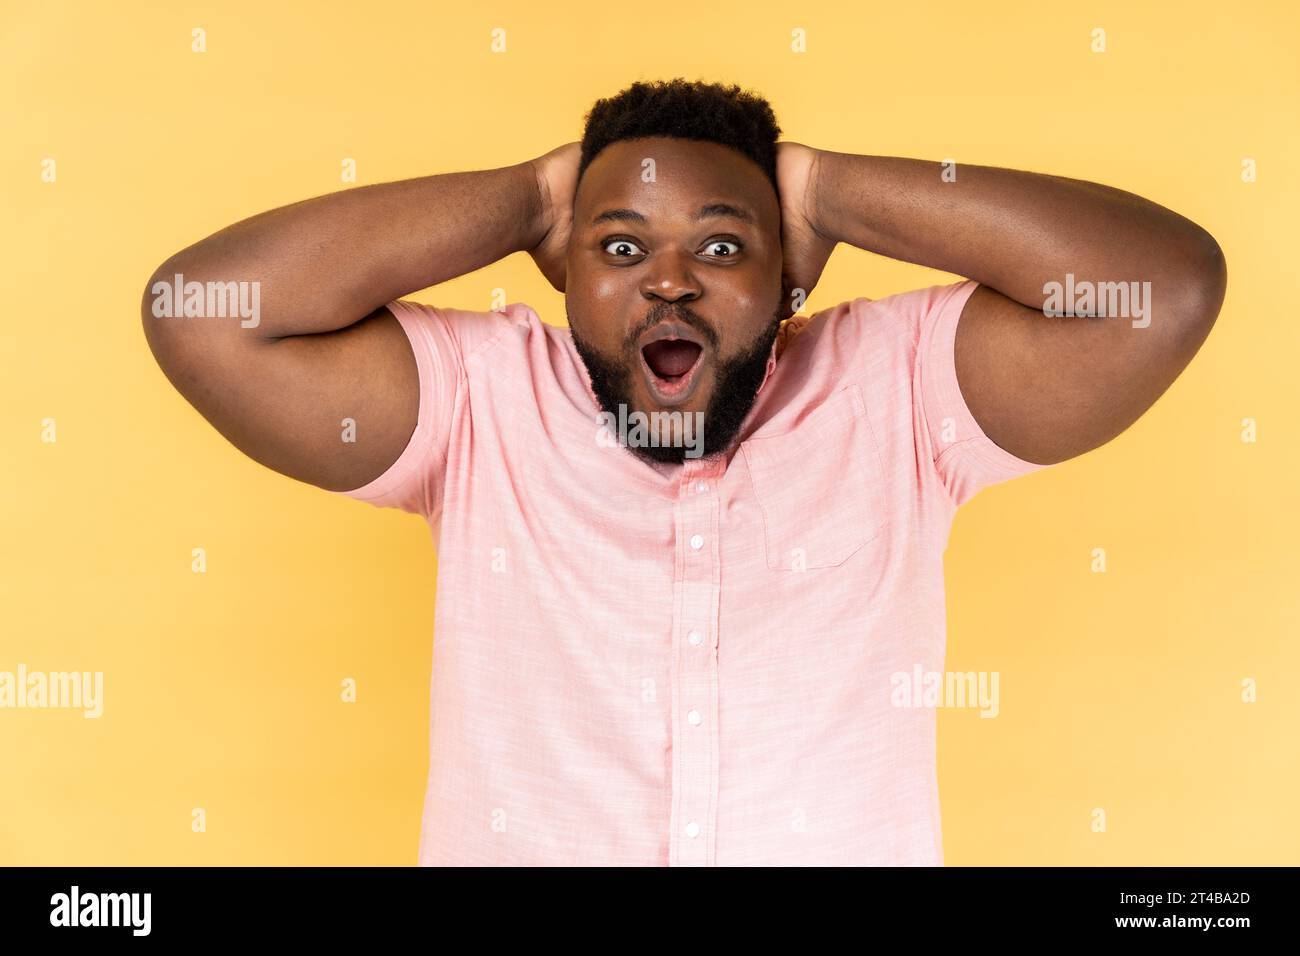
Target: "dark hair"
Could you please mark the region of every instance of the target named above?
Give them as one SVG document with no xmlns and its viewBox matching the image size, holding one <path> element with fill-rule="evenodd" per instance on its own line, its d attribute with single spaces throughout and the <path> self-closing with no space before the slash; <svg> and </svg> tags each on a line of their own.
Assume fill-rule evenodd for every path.
<svg viewBox="0 0 1300 956">
<path fill-rule="evenodd" d="M 660 136 L 709 141 L 735 149 L 757 163 L 776 188 L 776 141 L 781 132 L 770 104 L 760 96 L 743 90 L 738 86 L 675 78 L 667 81 L 637 82 L 612 97 L 598 100 L 587 114 L 578 174 L 580 178 L 587 167 L 604 148 L 617 141 L 652 136 Z"/>
</svg>

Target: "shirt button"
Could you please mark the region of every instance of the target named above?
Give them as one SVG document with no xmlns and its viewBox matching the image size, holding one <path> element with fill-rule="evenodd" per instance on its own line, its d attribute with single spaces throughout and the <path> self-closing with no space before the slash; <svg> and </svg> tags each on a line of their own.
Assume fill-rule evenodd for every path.
<svg viewBox="0 0 1300 956">
<path fill-rule="evenodd" d="M 688 713 L 687 717 L 688 721 L 691 725 L 699 725 L 703 719 L 697 710 L 692 709 Z"/>
<path fill-rule="evenodd" d="M 697 822 L 692 821 L 686 824 L 685 831 L 686 835 L 691 838 L 697 838 L 700 832 L 700 827 Z"/>
<path fill-rule="evenodd" d="M 688 640 L 691 645 L 697 646 L 702 643 L 702 636 L 698 630 L 691 630 L 688 635 Z"/>
<path fill-rule="evenodd" d="M 690 545 L 692 549 L 697 550 L 702 548 L 704 541 L 703 537 L 698 534 L 691 536 Z"/>
<path fill-rule="evenodd" d="M 705 481 L 700 481 L 696 483 L 695 488 L 696 492 L 702 494 L 708 490 L 708 485 Z"/>
</svg>

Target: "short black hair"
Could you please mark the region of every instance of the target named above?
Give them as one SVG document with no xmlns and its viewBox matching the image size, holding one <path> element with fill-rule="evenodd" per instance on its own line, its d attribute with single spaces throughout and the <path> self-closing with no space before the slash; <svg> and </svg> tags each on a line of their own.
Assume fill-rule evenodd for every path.
<svg viewBox="0 0 1300 956">
<path fill-rule="evenodd" d="M 666 81 L 636 82 L 612 97 L 599 99 L 587 114 L 578 173 L 579 177 L 602 150 L 614 142 L 642 137 L 659 136 L 709 141 L 735 149 L 756 162 L 776 188 L 776 143 L 781 132 L 770 104 L 762 97 L 737 86 L 676 78 Z"/>
</svg>

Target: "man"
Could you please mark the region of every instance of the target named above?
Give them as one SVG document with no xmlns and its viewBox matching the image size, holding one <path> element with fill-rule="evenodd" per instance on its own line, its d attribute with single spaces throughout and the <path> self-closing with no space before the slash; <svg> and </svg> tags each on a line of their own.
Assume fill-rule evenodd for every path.
<svg viewBox="0 0 1300 956">
<path fill-rule="evenodd" d="M 783 141 L 768 103 L 735 87 L 677 81 L 636 84 L 591 109 L 582 140 L 520 165 L 365 187 L 294 204 L 233 225 L 167 260 L 145 290 L 145 333 L 166 375 L 209 421 L 249 456 L 295 479 L 426 517 L 439 548 L 429 774 L 419 857 L 421 864 L 941 864 L 932 709 L 895 706 L 893 675 L 942 671 L 945 637 L 942 557 L 954 510 L 982 487 L 1082 454 L 1121 433 L 1162 394 L 1205 340 L 1225 295 L 1225 259 L 1208 232 L 1162 207 L 1109 187 L 1027 172 L 838 153 Z M 402 297 L 526 250 L 566 300 L 570 332 L 545 323 L 523 302 L 483 313 L 404 302 Z M 795 316 L 839 242 L 966 277 L 971 280 Z M 154 286 L 259 282 L 259 321 L 157 317 Z"/>
</svg>

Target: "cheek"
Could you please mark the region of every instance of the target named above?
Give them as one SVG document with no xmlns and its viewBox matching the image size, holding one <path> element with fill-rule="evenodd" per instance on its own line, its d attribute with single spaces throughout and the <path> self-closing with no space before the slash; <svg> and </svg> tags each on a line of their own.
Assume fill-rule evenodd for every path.
<svg viewBox="0 0 1300 956">
<path fill-rule="evenodd" d="M 720 351 L 724 357 L 730 358 L 750 349 L 758 335 L 773 324 L 781 293 L 779 281 L 771 288 L 751 283 L 733 288 L 727 302 L 726 315 L 720 316 L 724 326 L 720 344 Z"/>
<path fill-rule="evenodd" d="M 626 273 L 605 268 L 595 268 L 587 257 L 575 257 L 569 264 L 569 293 L 581 299 L 585 306 L 607 305 L 620 299 L 630 293 L 635 294 L 637 290 L 636 282 L 628 280 Z"/>
<path fill-rule="evenodd" d="M 782 269 L 780 261 L 764 255 L 747 262 L 742 269 L 731 270 L 726 285 L 726 293 L 739 304 L 743 303 L 748 313 L 772 311 L 781 295 L 782 289 Z"/>
<path fill-rule="evenodd" d="M 623 344 L 622 338 L 615 322 L 610 321 L 608 317 L 610 313 L 604 308 L 577 301 L 576 297 L 570 296 L 567 304 L 568 322 L 578 337 L 587 345 L 595 349 L 608 360 L 621 359 Z"/>
<path fill-rule="evenodd" d="M 587 276 L 578 271 L 566 291 L 566 306 L 570 322 L 582 338 L 608 356 L 622 353 L 626 332 L 624 317 L 637 307 L 636 302 L 628 303 L 628 297 L 637 298 L 637 290 L 607 275 Z"/>
<path fill-rule="evenodd" d="M 636 294 L 637 290 L 636 285 L 625 278 L 620 278 L 607 270 L 603 270 L 588 281 L 589 294 L 593 301 L 604 303 L 615 303 L 626 296 Z"/>
</svg>

